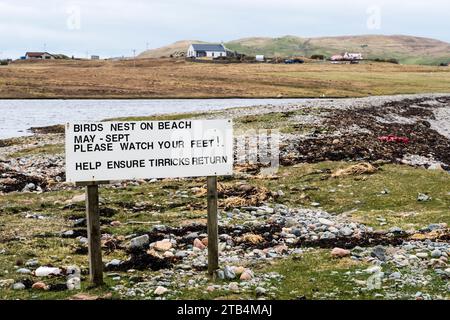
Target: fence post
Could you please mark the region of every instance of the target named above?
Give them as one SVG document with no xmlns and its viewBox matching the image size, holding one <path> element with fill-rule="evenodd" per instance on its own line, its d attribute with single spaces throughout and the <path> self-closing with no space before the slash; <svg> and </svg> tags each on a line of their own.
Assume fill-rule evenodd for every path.
<svg viewBox="0 0 450 320">
<path fill-rule="evenodd" d="M 208 245 L 208 273 L 212 276 L 219 267 L 218 242 L 218 214 L 217 197 L 218 199 L 217 190 L 217 176 L 207 176 L 207 197 L 208 219 L 207 223 Z"/>
</svg>

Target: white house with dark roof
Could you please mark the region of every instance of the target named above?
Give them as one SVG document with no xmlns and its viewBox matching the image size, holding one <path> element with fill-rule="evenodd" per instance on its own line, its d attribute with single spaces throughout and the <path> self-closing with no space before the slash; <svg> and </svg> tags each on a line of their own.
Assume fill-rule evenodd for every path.
<svg viewBox="0 0 450 320">
<path fill-rule="evenodd" d="M 29 60 L 30 59 L 44 59 L 42 60 L 51 59 L 55 59 L 55 56 L 47 52 L 26 52 L 25 57 L 25 59 Z"/>
<path fill-rule="evenodd" d="M 221 44 L 191 44 L 188 49 L 187 52 L 187 57 L 192 57 L 196 58 L 207 57 L 214 58 L 218 57 L 225 56 L 227 55 L 227 51 L 225 47 Z"/>
</svg>

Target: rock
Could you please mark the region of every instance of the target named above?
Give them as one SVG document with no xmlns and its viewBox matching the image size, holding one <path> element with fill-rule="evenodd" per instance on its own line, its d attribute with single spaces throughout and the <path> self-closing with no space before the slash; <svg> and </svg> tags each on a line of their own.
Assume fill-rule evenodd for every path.
<svg viewBox="0 0 450 320">
<path fill-rule="evenodd" d="M 332 233 L 328 231 L 325 231 L 327 232 L 323 232 L 320 236 L 320 239 L 334 239 L 336 238 L 335 234 Z"/>
<path fill-rule="evenodd" d="M 172 244 L 170 240 L 168 239 L 163 239 L 163 240 L 155 242 L 154 247 L 155 250 L 164 252 L 169 250 L 172 248 Z"/>
<path fill-rule="evenodd" d="M 224 280 L 225 278 L 225 276 L 224 271 L 221 270 L 217 270 L 216 273 L 217 278 L 221 280 Z"/>
<path fill-rule="evenodd" d="M 25 262 L 25 264 L 26 267 L 32 267 L 30 268 L 38 267 L 39 265 L 39 263 L 37 259 L 31 259 Z"/>
<path fill-rule="evenodd" d="M 237 276 L 240 276 L 245 270 L 245 268 L 241 266 L 237 266 L 239 267 L 234 267 L 233 270 Z"/>
<path fill-rule="evenodd" d="M 235 282 L 231 282 L 230 284 L 229 282 L 228 288 L 229 290 L 234 291 L 234 292 L 239 291 L 239 287 L 237 283 Z"/>
<path fill-rule="evenodd" d="M 318 221 L 320 223 L 323 225 L 329 226 L 333 226 L 335 223 L 333 221 L 323 218 L 319 218 Z"/>
<path fill-rule="evenodd" d="M 31 274 L 31 270 L 30 270 L 26 268 L 20 268 L 16 270 L 17 273 L 24 274 Z"/>
<path fill-rule="evenodd" d="M 203 250 L 207 247 L 197 238 L 196 238 L 193 243 L 193 245 L 196 249 L 197 248 L 201 250 Z"/>
<path fill-rule="evenodd" d="M 211 292 L 215 291 L 215 287 L 213 285 L 209 285 L 206 289 L 207 292 Z"/>
<path fill-rule="evenodd" d="M 59 268 L 42 266 L 35 270 L 35 276 L 40 277 L 44 277 L 54 275 L 60 275 L 61 271 Z"/>
<path fill-rule="evenodd" d="M 317 202 L 313 202 L 312 201 L 311 206 L 315 207 L 319 207 L 320 205 L 321 204 Z"/>
<path fill-rule="evenodd" d="M 109 262 L 107 263 L 106 264 L 107 269 L 109 267 L 114 267 L 119 266 L 122 262 L 122 261 L 118 259 L 114 259 Z"/>
<path fill-rule="evenodd" d="M 28 192 L 33 191 L 36 189 L 36 185 L 33 183 L 27 183 L 25 187 L 24 187 L 22 191 L 24 192 Z"/>
<path fill-rule="evenodd" d="M 430 201 L 432 198 L 426 194 L 420 193 L 419 192 L 417 199 L 417 201 L 422 202 Z"/>
<path fill-rule="evenodd" d="M 397 280 L 401 279 L 401 273 L 399 272 L 394 272 L 389 275 L 389 279 Z"/>
<path fill-rule="evenodd" d="M 46 290 L 48 289 L 47 285 L 43 282 L 37 282 L 32 285 L 32 289 L 37 290 Z"/>
<path fill-rule="evenodd" d="M 374 266 L 367 268 L 365 271 L 368 273 L 374 274 L 376 273 L 380 273 L 382 269 L 380 266 Z"/>
<path fill-rule="evenodd" d="M 333 257 L 338 258 L 346 257 L 350 255 L 350 251 L 348 250 L 336 247 L 332 249 L 331 254 Z"/>
<path fill-rule="evenodd" d="M 436 249 L 431 252 L 431 257 L 436 258 L 440 258 L 442 254 L 442 252 L 438 249 Z"/>
<path fill-rule="evenodd" d="M 67 289 L 70 290 L 77 290 L 81 289 L 81 279 L 78 277 L 73 277 L 69 279 L 68 279 L 66 283 Z"/>
<path fill-rule="evenodd" d="M 383 246 L 379 245 L 379 246 L 374 247 L 371 252 L 371 256 L 376 258 L 380 260 L 381 261 L 385 261 L 386 259 L 386 250 Z"/>
<path fill-rule="evenodd" d="M 144 249 L 145 247 L 149 245 L 149 237 L 146 233 L 145 235 L 139 236 L 134 238 L 130 240 L 129 249 L 134 250 Z"/>
<path fill-rule="evenodd" d="M 351 228 L 347 227 L 344 227 L 340 229 L 340 233 L 344 236 L 351 236 L 353 234 L 353 230 Z"/>
<path fill-rule="evenodd" d="M 158 286 L 154 291 L 154 294 L 158 295 L 162 295 L 168 292 L 169 290 L 166 288 L 162 286 Z"/>
<path fill-rule="evenodd" d="M 15 280 L 13 279 L 4 279 L 0 280 L 0 288 L 5 288 L 10 287 L 14 284 Z"/>
<path fill-rule="evenodd" d="M 424 259 L 428 258 L 428 253 L 424 252 L 420 252 L 416 253 L 416 256 L 422 259 Z"/>
<path fill-rule="evenodd" d="M 396 234 L 400 234 L 404 232 L 403 231 L 401 228 L 394 226 L 395 227 L 391 227 L 388 231 L 390 233 Z"/>
<path fill-rule="evenodd" d="M 73 197 L 73 198 L 68 201 L 71 203 L 73 203 L 84 202 L 86 198 L 85 195 L 86 194 L 80 194 L 82 195 L 77 195 Z"/>
<path fill-rule="evenodd" d="M 99 298 L 99 296 L 86 294 L 83 293 L 79 293 L 69 298 L 71 300 L 84 300 L 82 301 L 98 300 Z"/>
<path fill-rule="evenodd" d="M 16 283 L 15 282 L 12 286 L 12 289 L 15 290 L 24 290 L 26 288 L 24 284 L 20 282 Z"/>
<path fill-rule="evenodd" d="M 174 257 L 174 254 L 170 251 L 165 251 L 163 254 L 164 257 L 166 258 L 170 258 Z"/>
<path fill-rule="evenodd" d="M 266 289 L 265 289 L 262 287 L 256 287 L 255 292 L 255 293 L 257 296 L 261 296 L 266 294 Z"/>
<path fill-rule="evenodd" d="M 112 226 L 120 226 L 122 223 L 120 221 L 114 220 L 116 221 L 113 221 L 109 224 Z"/>
<path fill-rule="evenodd" d="M 253 277 L 253 272 L 250 271 L 252 270 L 247 270 L 249 269 L 245 270 L 242 274 L 241 273 L 240 280 L 245 281 L 251 280 Z"/>
<path fill-rule="evenodd" d="M 231 267 L 227 266 L 225 266 L 224 271 L 223 269 L 225 279 L 230 279 L 228 280 L 235 279 L 236 277 L 236 275 L 234 271 Z"/>
</svg>

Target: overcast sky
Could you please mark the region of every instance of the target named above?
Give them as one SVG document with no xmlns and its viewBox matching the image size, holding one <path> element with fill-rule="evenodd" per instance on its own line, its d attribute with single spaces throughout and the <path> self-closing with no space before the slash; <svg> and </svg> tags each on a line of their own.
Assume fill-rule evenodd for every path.
<svg viewBox="0 0 450 320">
<path fill-rule="evenodd" d="M 42 1 L 20 0 L 0 0 L 0 57 L 19 57 L 27 51 L 46 51 L 84 57 L 88 54 L 97 54 L 102 57 L 123 56 L 133 56 L 133 48 L 138 53 L 148 48 L 155 48 L 183 39 L 194 39 L 217 42 L 252 36 L 272 36 L 293 35 L 309 37 L 317 36 L 368 34 L 404 34 L 435 38 L 450 42 L 450 0 L 393 0 L 389 1 L 306 0 L 227 0 L 223 1 L 203 0 L 99 0 L 95 1 L 81 0 L 77 1 L 51 0 Z"/>
</svg>

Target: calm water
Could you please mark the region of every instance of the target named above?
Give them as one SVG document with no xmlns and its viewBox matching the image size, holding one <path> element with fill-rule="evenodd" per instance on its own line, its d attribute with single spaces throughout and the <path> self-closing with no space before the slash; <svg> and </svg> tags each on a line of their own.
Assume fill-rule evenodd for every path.
<svg viewBox="0 0 450 320">
<path fill-rule="evenodd" d="M 301 99 L 208 99 L 190 100 L 175 99 L 171 100 L 0 100 L 0 139 L 28 135 L 30 135 L 29 128 L 65 123 L 69 121 L 97 121 L 109 118 L 132 116 L 142 116 L 168 113 L 202 111 L 215 110 L 233 107 L 240 107 L 267 104 L 272 104 L 276 105 L 301 101 Z"/>
</svg>

